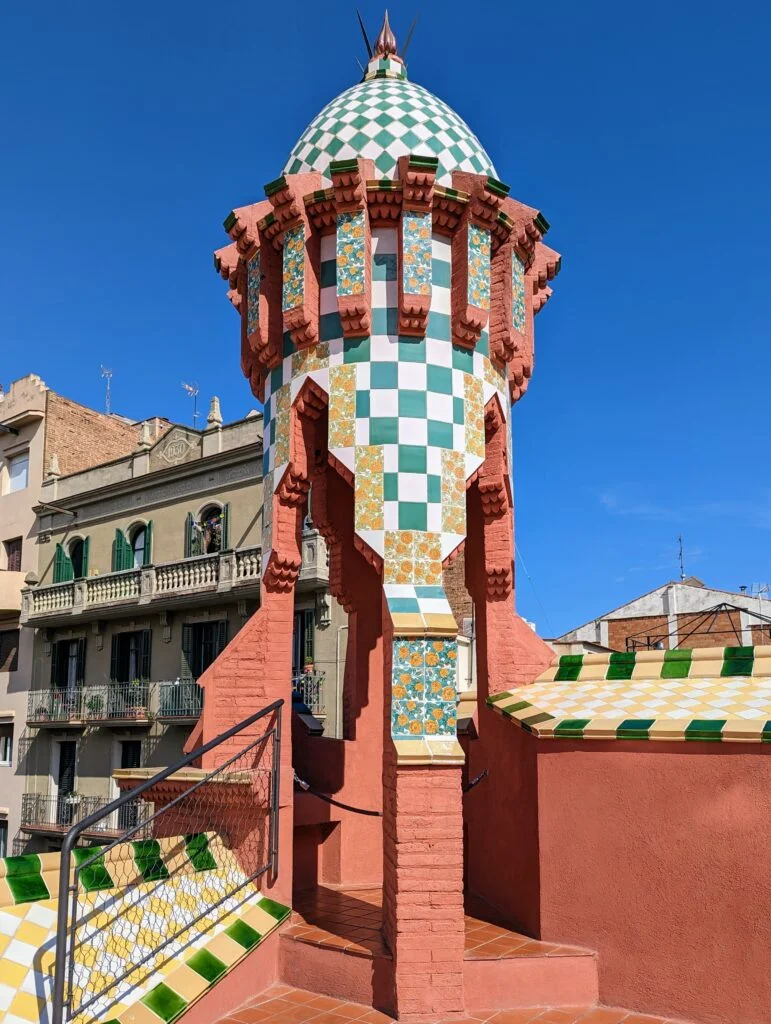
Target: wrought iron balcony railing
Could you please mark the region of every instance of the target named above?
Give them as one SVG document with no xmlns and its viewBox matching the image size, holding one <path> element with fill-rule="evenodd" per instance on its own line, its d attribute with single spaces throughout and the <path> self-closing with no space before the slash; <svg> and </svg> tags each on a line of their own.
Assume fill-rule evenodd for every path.
<svg viewBox="0 0 771 1024">
<path fill-rule="evenodd" d="M 293 677 L 293 690 L 297 692 L 306 706 L 315 717 L 325 718 L 326 711 L 324 691 L 325 673 L 305 673 Z"/>
<path fill-rule="evenodd" d="M 197 594 L 246 591 L 259 586 L 261 574 L 261 548 L 255 546 L 146 566 L 140 568 L 107 573 L 69 582 L 23 588 L 21 595 L 21 623 L 37 623 L 47 620 L 60 620 L 96 609 L 102 614 L 119 614 L 128 605 L 166 604 L 180 598 L 189 599 Z"/>
<path fill-rule="evenodd" d="M 39 727 L 52 726 L 56 727 L 69 726 L 83 728 L 89 725 L 147 725 L 155 718 L 165 721 L 195 721 L 201 713 L 203 702 L 203 690 L 195 681 L 178 681 L 172 682 L 157 682 L 138 681 L 127 683 L 111 682 L 74 688 L 30 691 L 28 695 L 27 724 Z"/>
<path fill-rule="evenodd" d="M 69 793 L 54 795 L 35 793 L 24 793 L 22 797 L 21 818 L 21 830 L 30 833 L 65 833 L 75 825 L 104 808 L 110 803 L 110 797 Z M 137 828 L 138 833 L 142 833 L 143 826 L 151 814 L 150 806 L 139 801 L 129 801 L 113 813 L 102 818 L 85 831 L 85 835 L 93 837 L 104 836 L 111 837 L 128 828 Z"/>
</svg>

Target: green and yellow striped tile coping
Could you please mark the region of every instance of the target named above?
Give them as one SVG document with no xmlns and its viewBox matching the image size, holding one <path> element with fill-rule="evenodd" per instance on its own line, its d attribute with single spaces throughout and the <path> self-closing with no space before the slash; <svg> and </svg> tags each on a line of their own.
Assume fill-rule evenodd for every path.
<svg viewBox="0 0 771 1024">
<path fill-rule="evenodd" d="M 104 987 L 108 980 L 98 970 L 107 961 L 114 972 L 118 964 L 128 965 L 142 948 L 156 948 L 173 919 L 176 928 L 190 922 L 170 946 L 93 1005 L 83 1019 L 124 1024 L 157 1024 L 172 1021 L 289 917 L 291 909 L 263 896 L 245 877 L 231 851 L 212 832 L 120 844 L 95 859 L 80 874 L 78 942 L 74 978 L 76 1004 L 87 997 L 83 993 Z M 0 859 L 0 1019 L 5 1024 L 33 1024 L 49 1018 L 58 902 L 59 853 Z M 81 864 L 100 851 L 97 846 L 74 851 Z M 199 913 L 225 895 L 224 903 L 195 920 Z"/>
<path fill-rule="evenodd" d="M 771 646 L 758 646 L 616 653 L 561 655 L 533 684 L 489 697 L 488 705 L 539 738 L 625 740 L 771 742 Z"/>
</svg>

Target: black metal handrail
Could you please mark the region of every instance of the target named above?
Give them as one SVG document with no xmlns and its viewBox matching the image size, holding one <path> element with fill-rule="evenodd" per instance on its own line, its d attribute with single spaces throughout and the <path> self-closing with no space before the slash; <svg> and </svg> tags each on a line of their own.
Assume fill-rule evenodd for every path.
<svg viewBox="0 0 771 1024">
<path fill-rule="evenodd" d="M 72 997 L 74 977 L 79 878 L 82 872 L 104 858 L 105 854 L 141 831 L 143 837 L 151 834 L 152 823 L 208 783 L 252 750 L 273 738 L 268 835 L 268 858 L 266 864 L 244 879 L 235 890 L 227 893 L 216 903 L 206 905 L 196 917 L 185 924 L 190 927 L 249 883 L 269 871 L 274 881 L 278 876 L 279 859 L 278 834 L 282 707 L 285 700 L 279 699 L 219 735 L 104 806 L 80 820 L 67 832 L 62 845 L 60 868 L 51 1024 L 63 1024 L 67 1009 L 67 1021 L 73 1017 Z M 168 802 L 148 817 L 133 824 L 108 844 L 99 847 L 91 856 L 72 867 L 72 852 L 81 836 L 97 829 L 97 823 L 130 805 L 137 806 L 138 798 L 251 726 L 270 715 L 276 715 L 272 726 Z M 80 1015 L 106 991 L 117 985 L 176 938 L 176 934 L 169 934 L 162 943 L 139 961 L 132 961 L 128 970 L 114 979 L 106 988 L 78 1006 L 76 1013 Z"/>
</svg>

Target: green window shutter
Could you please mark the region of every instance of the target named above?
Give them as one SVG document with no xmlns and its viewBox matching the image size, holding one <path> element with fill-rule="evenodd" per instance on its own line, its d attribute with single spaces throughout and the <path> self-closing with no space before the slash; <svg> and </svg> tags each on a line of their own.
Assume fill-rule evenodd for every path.
<svg viewBox="0 0 771 1024">
<path fill-rule="evenodd" d="M 182 641 L 181 664 L 180 677 L 186 680 L 190 680 L 194 678 L 193 671 L 193 663 L 194 631 L 193 625 L 183 624 L 182 629 Z"/>
<path fill-rule="evenodd" d="M 65 552 L 61 544 L 56 545 L 54 560 L 54 577 L 53 582 L 58 583 L 71 581 L 74 577 L 74 572 L 72 562 L 68 555 Z"/>
<path fill-rule="evenodd" d="M 184 557 L 188 558 L 193 555 L 194 520 L 192 512 L 188 512 L 185 524 Z"/>
<path fill-rule="evenodd" d="M 90 539 L 89 537 L 85 537 L 83 541 L 82 573 L 83 578 L 88 578 L 88 571 Z"/>
<path fill-rule="evenodd" d="M 77 681 L 81 686 L 85 680 L 85 666 L 86 644 L 86 638 L 79 638 L 77 642 Z"/>
<path fill-rule="evenodd" d="M 58 680 L 60 653 L 60 643 L 57 641 L 52 643 L 51 670 L 51 684 L 52 690 L 58 686 Z"/>
<path fill-rule="evenodd" d="M 304 664 L 313 663 L 315 659 L 315 613 L 313 609 L 304 609 L 303 652 L 303 656 Z"/>
<path fill-rule="evenodd" d="M 222 510 L 221 525 L 221 551 L 229 550 L 230 546 L 230 522 L 231 508 L 230 503 L 225 503 Z"/>
<path fill-rule="evenodd" d="M 123 567 L 123 544 L 124 540 L 122 531 L 116 528 L 114 540 L 112 544 L 112 572 L 120 571 Z"/>
<path fill-rule="evenodd" d="M 152 631 L 148 629 L 141 631 L 140 652 L 141 659 L 140 664 L 141 671 L 140 675 L 143 680 L 149 681 L 151 677 L 151 651 Z"/>
<path fill-rule="evenodd" d="M 145 565 L 152 564 L 152 529 L 153 525 L 152 521 L 148 521 L 145 530 L 144 564 Z"/>
<path fill-rule="evenodd" d="M 219 656 L 224 650 L 227 644 L 228 622 L 226 618 L 225 620 L 221 620 L 216 623 L 216 632 L 217 656 Z"/>
<path fill-rule="evenodd" d="M 119 669 L 118 661 L 119 657 L 118 636 L 114 634 L 111 639 L 110 673 L 110 681 L 113 682 L 117 681 Z"/>
</svg>

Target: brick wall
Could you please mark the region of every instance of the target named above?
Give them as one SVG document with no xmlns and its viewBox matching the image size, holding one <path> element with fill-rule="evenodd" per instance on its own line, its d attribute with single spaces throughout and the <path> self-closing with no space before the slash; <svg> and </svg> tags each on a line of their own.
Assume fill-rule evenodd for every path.
<svg viewBox="0 0 771 1024">
<path fill-rule="evenodd" d="M 735 646 L 742 646 L 742 636 L 739 610 L 729 612 L 720 612 L 715 615 L 703 612 L 677 615 L 679 641 L 679 646 L 686 648 Z M 692 629 L 698 632 L 692 633 Z"/>
<path fill-rule="evenodd" d="M 59 462 L 59 470 L 62 475 L 68 475 L 129 454 L 136 447 L 141 427 L 137 424 L 130 424 L 119 418 L 103 414 L 49 391 L 47 395 L 46 408 L 44 460 L 44 474 L 48 472 L 51 454 L 56 454 Z"/>
<path fill-rule="evenodd" d="M 461 551 L 452 562 L 443 571 L 443 583 L 446 595 L 459 629 L 463 629 L 463 620 L 472 618 L 473 613 L 473 603 L 465 584 L 465 552 Z"/>
<path fill-rule="evenodd" d="M 671 645 L 670 639 L 668 638 L 669 628 L 667 616 L 649 616 L 608 620 L 608 645 L 613 651 L 627 651 L 626 640 L 633 635 L 640 645 L 644 647 L 645 637 L 661 637 L 665 648 L 669 649 Z"/>
</svg>

